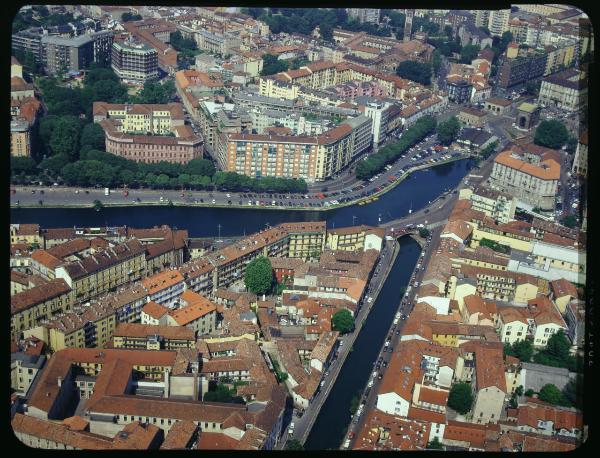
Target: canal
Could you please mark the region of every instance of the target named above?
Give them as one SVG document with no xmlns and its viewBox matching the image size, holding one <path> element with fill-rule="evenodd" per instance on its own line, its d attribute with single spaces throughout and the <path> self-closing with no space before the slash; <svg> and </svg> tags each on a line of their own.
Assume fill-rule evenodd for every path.
<svg viewBox="0 0 600 458">
<path fill-rule="evenodd" d="M 11 223 L 37 223 L 46 228 L 81 226 L 90 227 L 126 225 L 139 228 L 165 224 L 182 229 L 187 229 L 191 237 L 202 237 L 217 236 L 219 228 L 222 237 L 252 233 L 265 228 L 266 223 L 272 226 L 284 222 L 326 220 L 329 228 L 366 224 L 377 225 L 380 219 L 384 222 L 407 215 L 410 208 L 417 210 L 422 208 L 441 194 L 447 189 L 455 187 L 474 165 L 472 159 L 464 159 L 415 172 L 392 190 L 380 196 L 378 200 L 362 206 L 356 205 L 328 211 L 286 211 L 230 208 L 184 207 L 154 206 L 150 207 L 123 207 L 103 208 L 99 213 L 92 209 L 48 208 L 11 208 Z"/>
<path fill-rule="evenodd" d="M 373 369 L 373 363 L 376 359 L 385 338 L 421 251 L 417 242 L 408 236 L 400 238 L 400 250 L 389 274 L 353 346 L 353 351 L 349 354 L 327 399 L 323 405 L 304 446 L 306 450 L 338 449 L 351 419 L 350 408 L 352 398 L 361 394 Z"/>
</svg>

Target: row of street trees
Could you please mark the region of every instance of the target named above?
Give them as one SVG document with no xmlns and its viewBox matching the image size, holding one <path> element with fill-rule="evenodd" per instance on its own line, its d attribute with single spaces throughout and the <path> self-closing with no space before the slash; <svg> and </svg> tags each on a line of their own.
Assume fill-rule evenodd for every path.
<svg viewBox="0 0 600 458">
<path fill-rule="evenodd" d="M 410 148 L 435 130 L 436 124 L 436 120 L 430 116 L 424 116 L 416 121 L 414 125 L 404 131 L 401 137 L 397 142 L 387 145 L 374 154 L 371 154 L 366 160 L 360 161 L 356 168 L 356 177 L 363 180 L 370 178 L 380 172 L 387 164 L 395 161 Z"/>
</svg>

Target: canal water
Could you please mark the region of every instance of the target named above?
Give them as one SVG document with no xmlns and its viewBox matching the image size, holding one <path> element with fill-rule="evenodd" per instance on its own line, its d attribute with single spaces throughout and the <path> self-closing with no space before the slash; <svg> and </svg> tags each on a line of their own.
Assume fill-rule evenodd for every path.
<svg viewBox="0 0 600 458">
<path fill-rule="evenodd" d="M 353 346 L 353 350 L 348 356 L 329 395 L 322 408 L 304 445 L 306 450 L 339 449 L 351 419 L 350 408 L 352 397 L 361 394 L 373 370 L 373 364 L 383 343 L 401 299 L 420 254 L 421 249 L 417 242 L 407 236 L 400 238 L 400 250 L 389 274 Z"/>
<path fill-rule="evenodd" d="M 365 205 L 355 205 L 328 211 L 285 211 L 231 208 L 175 207 L 166 206 L 105 208 L 98 212 L 92 209 L 30 208 L 11 209 L 11 223 L 37 223 L 46 228 L 81 226 L 86 227 L 114 226 L 149 227 L 165 224 L 182 229 L 187 229 L 191 237 L 205 237 L 216 236 L 220 227 L 220 235 L 224 237 L 238 235 L 249 234 L 265 228 L 267 224 L 272 226 L 284 222 L 326 220 L 329 228 L 366 224 L 373 225 L 402 217 L 408 214 L 410 208 L 417 210 L 422 208 L 441 194 L 447 189 L 455 187 L 474 165 L 472 159 L 464 159 L 455 162 L 444 164 L 425 170 L 415 172 L 392 190 L 386 193 L 373 202 Z"/>
</svg>

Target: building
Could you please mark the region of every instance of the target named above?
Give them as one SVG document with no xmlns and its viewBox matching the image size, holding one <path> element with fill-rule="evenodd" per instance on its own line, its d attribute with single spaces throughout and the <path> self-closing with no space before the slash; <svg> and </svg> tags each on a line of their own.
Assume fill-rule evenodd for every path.
<svg viewBox="0 0 600 458">
<path fill-rule="evenodd" d="M 587 106 L 587 81 L 577 69 L 570 69 L 562 72 L 551 75 L 542 80 L 538 97 L 538 103 L 543 106 L 551 107 L 555 107 L 568 112 L 578 112 Z"/>
<path fill-rule="evenodd" d="M 517 107 L 517 113 L 515 121 L 517 128 L 524 129 L 528 130 L 534 127 L 538 123 L 541 111 L 541 107 L 535 104 L 527 103 L 525 102 Z"/>
<path fill-rule="evenodd" d="M 325 244 L 328 249 L 333 250 L 356 251 L 365 251 L 371 249 L 381 250 L 383 243 L 385 232 L 381 229 L 362 225 L 361 226 L 333 229 L 327 231 L 327 236 Z"/>
<path fill-rule="evenodd" d="M 110 58 L 111 48 L 113 41 L 113 35 L 112 31 L 101 31 L 89 34 L 85 34 L 70 38 L 47 35 L 43 35 L 41 38 L 43 61 L 46 72 L 52 75 L 57 75 L 65 73 L 69 71 L 79 71 L 85 69 L 93 62 L 108 62 Z"/>
<path fill-rule="evenodd" d="M 193 330 L 187 327 L 171 326 L 148 325 L 133 323 L 119 323 L 113 333 L 113 344 L 114 348 L 155 350 L 176 350 L 180 348 L 194 348 L 196 343 L 195 334 Z"/>
<path fill-rule="evenodd" d="M 11 296 L 11 339 L 15 340 L 21 337 L 22 332 L 38 325 L 45 319 L 49 319 L 56 315 L 70 310 L 74 303 L 74 295 L 70 286 L 62 279 L 56 279 L 26 290 Z"/>
<path fill-rule="evenodd" d="M 588 134 L 587 130 L 580 135 L 574 158 L 573 162 L 572 171 L 574 173 L 586 177 L 588 169 Z"/>
<path fill-rule="evenodd" d="M 141 21 L 130 21 L 122 24 L 125 30 L 135 40 L 143 43 L 157 51 L 158 63 L 158 67 L 164 72 L 170 75 L 174 74 L 177 69 L 177 51 L 169 45 L 171 33 L 176 31 L 177 27 L 171 22 L 161 19 L 145 19 Z"/>
<path fill-rule="evenodd" d="M 328 131 L 316 137 L 248 134 L 225 134 L 223 142 L 226 146 L 226 162 L 221 165 L 223 170 L 235 172 L 253 177 L 272 176 L 287 178 L 302 178 L 310 182 L 323 180 L 334 175 L 345 167 L 371 145 L 371 119 L 365 116 L 359 116 L 348 120 Z"/>
<path fill-rule="evenodd" d="M 149 291 L 149 300 L 172 309 L 178 302 L 178 298 L 185 291 L 185 284 L 183 275 L 177 270 L 165 270 L 142 280 L 142 285 Z"/>
<path fill-rule="evenodd" d="M 373 8 L 348 8 L 347 10 L 349 18 L 355 18 L 361 23 L 365 23 L 379 24 L 381 10 Z"/>
<path fill-rule="evenodd" d="M 458 104 L 466 103 L 470 101 L 473 89 L 473 85 L 466 80 L 458 77 L 452 77 L 447 79 L 446 86 L 448 93 L 448 100 L 452 101 Z"/>
<path fill-rule="evenodd" d="M 183 112 L 181 104 L 176 103 L 164 104 L 137 104 L 133 105 L 115 104 L 110 104 L 103 102 L 94 102 L 93 109 L 94 122 L 99 123 L 105 132 L 106 151 L 133 161 L 151 163 L 163 161 L 184 164 L 194 159 L 202 157 L 203 151 L 203 141 L 201 137 L 195 134 L 189 125 L 185 125 Z"/>
<path fill-rule="evenodd" d="M 181 300 L 187 304 L 175 310 L 170 311 L 166 319 L 167 326 L 184 326 L 193 330 L 196 336 L 204 335 L 213 332 L 216 327 L 216 304 L 204 297 L 192 291 L 186 291 L 181 296 Z"/>
<path fill-rule="evenodd" d="M 10 125 L 10 152 L 11 156 L 20 157 L 32 157 L 32 147 L 29 122 L 19 120 L 11 120 Z"/>
<path fill-rule="evenodd" d="M 57 280 L 63 278 L 72 289 L 77 301 L 83 302 L 115 289 L 124 284 L 141 279 L 145 272 L 145 248 L 136 238 L 97 252 L 80 260 L 61 265 L 55 271 Z"/>
<path fill-rule="evenodd" d="M 514 219 L 516 208 L 516 199 L 509 194 L 500 192 L 486 187 L 479 186 L 472 190 L 466 188 L 460 191 L 459 199 L 467 198 L 471 203 L 472 210 L 480 211 L 489 216 L 499 223 L 507 223 Z"/>
<path fill-rule="evenodd" d="M 485 101 L 485 110 L 495 115 L 503 115 L 508 113 L 512 104 L 510 100 L 499 98 L 490 98 Z"/>
<path fill-rule="evenodd" d="M 458 120 L 467 126 L 474 127 L 483 127 L 487 113 L 481 110 L 469 107 L 466 107 L 461 109 L 457 116 Z"/>
<path fill-rule="evenodd" d="M 27 398 L 31 387 L 40 372 L 43 368 L 47 358 L 42 354 L 44 343 L 36 339 L 27 339 L 19 342 L 14 346 L 17 348 L 11 348 L 11 363 L 10 367 L 11 377 L 11 387 L 17 395 Z"/>
<path fill-rule="evenodd" d="M 475 128 L 465 128 L 461 128 L 461 132 L 455 142 L 471 151 L 481 151 L 498 140 L 496 136 L 484 130 Z"/>
<path fill-rule="evenodd" d="M 373 144 L 378 145 L 386 140 L 388 131 L 389 105 L 380 103 L 368 103 L 365 108 L 364 115 L 372 120 L 372 128 Z"/>
<path fill-rule="evenodd" d="M 502 36 L 503 33 L 509 31 L 509 22 L 511 10 L 509 8 L 504 10 L 493 10 L 489 11 L 489 17 L 488 21 L 487 26 L 492 36 Z"/>
<path fill-rule="evenodd" d="M 136 43 L 121 41 L 116 41 L 112 44 L 111 59 L 111 67 L 120 79 L 126 83 L 143 84 L 148 81 L 152 81 L 158 79 L 158 54 L 156 49 L 150 47 L 143 43 Z"/>
<path fill-rule="evenodd" d="M 542 77 L 545 72 L 547 61 L 547 53 L 542 51 L 533 51 L 528 54 L 524 54 L 518 55 L 514 58 L 506 58 L 498 70 L 498 86 L 506 90 L 510 90 L 529 81 L 535 80 Z"/>
</svg>

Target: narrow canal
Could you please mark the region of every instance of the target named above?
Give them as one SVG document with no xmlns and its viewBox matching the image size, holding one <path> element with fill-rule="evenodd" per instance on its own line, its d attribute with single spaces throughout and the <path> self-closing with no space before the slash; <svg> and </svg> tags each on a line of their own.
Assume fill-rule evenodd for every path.
<svg viewBox="0 0 600 458">
<path fill-rule="evenodd" d="M 389 274 L 370 312 L 362 329 L 353 346 L 353 351 L 349 354 L 339 375 L 313 426 L 312 430 L 304 445 L 306 450 L 338 449 L 344 436 L 351 418 L 350 405 L 353 397 L 360 394 L 365 386 L 372 371 L 373 364 L 383 343 L 396 311 L 421 251 L 420 245 L 411 238 L 406 236 L 399 240 L 400 250 Z"/>
<path fill-rule="evenodd" d="M 392 190 L 386 193 L 373 202 L 365 205 L 355 205 L 328 211 L 292 211 L 227 208 L 183 207 L 171 207 L 165 206 L 105 208 L 98 212 L 91 209 L 47 208 L 11 208 L 11 223 L 37 223 L 46 228 L 81 226 L 93 227 L 126 225 L 139 228 L 165 224 L 182 229 L 187 229 L 191 237 L 208 237 L 218 235 L 220 225 L 220 235 L 224 237 L 252 233 L 265 228 L 267 224 L 272 226 L 284 222 L 326 220 L 329 228 L 364 224 L 373 225 L 402 217 L 408 214 L 410 208 L 417 210 L 425 206 L 445 191 L 456 186 L 472 167 L 473 163 L 472 159 L 464 159 L 455 162 L 444 164 L 414 173 Z"/>
</svg>

